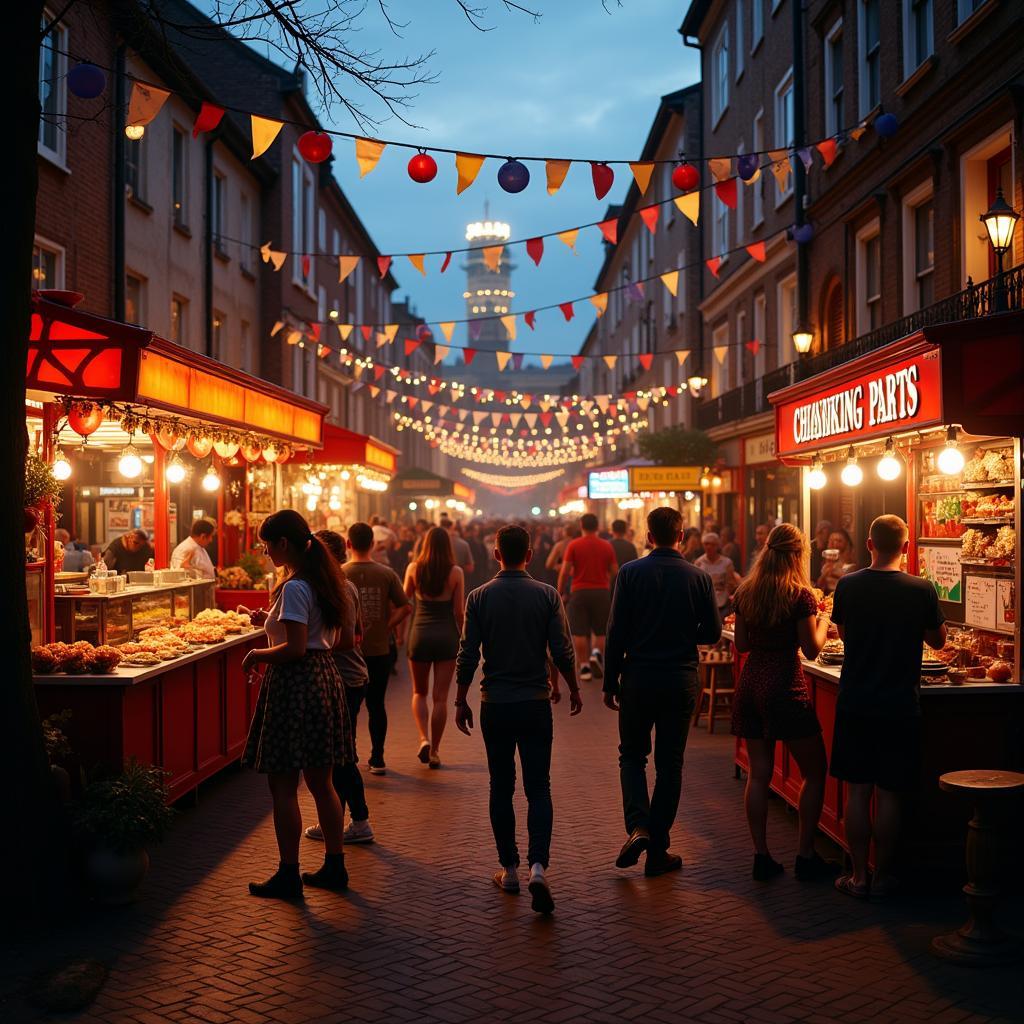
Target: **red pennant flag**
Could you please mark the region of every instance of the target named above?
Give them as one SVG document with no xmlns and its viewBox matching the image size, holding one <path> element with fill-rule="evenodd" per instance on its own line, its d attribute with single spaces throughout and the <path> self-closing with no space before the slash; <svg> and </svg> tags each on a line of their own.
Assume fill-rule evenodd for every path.
<svg viewBox="0 0 1024 1024">
<path fill-rule="evenodd" d="M 382 376 L 383 376 L 387 369 L 385 366 L 378 364 L 374 366 L 374 380 L 380 380 Z"/>
<path fill-rule="evenodd" d="M 409 406 L 410 410 L 414 410 L 419 400 L 417 397 L 409 396 L 406 399 Z"/>
<path fill-rule="evenodd" d="M 464 362 L 467 367 L 473 362 L 477 350 L 472 348 L 463 349 Z"/>
<path fill-rule="evenodd" d="M 543 255 L 544 247 L 543 238 L 537 237 L 529 239 L 526 243 L 526 248 L 528 256 L 532 259 L 535 265 L 539 266 Z"/>
<path fill-rule="evenodd" d="M 666 388 L 666 393 L 671 397 L 677 397 L 679 393 L 679 386 L 673 385 Z"/>
<path fill-rule="evenodd" d="M 709 270 L 716 279 L 719 277 L 719 269 L 721 261 L 719 257 L 713 257 L 705 261 Z"/>
<path fill-rule="evenodd" d="M 219 124 L 225 113 L 224 108 L 204 101 L 194 123 L 192 133 L 193 138 L 197 138 L 200 133 L 214 130 Z"/>
<path fill-rule="evenodd" d="M 597 199 L 602 199 L 606 196 L 614 181 L 614 171 L 608 164 L 591 162 L 591 166 L 593 183 L 595 194 Z"/>
<path fill-rule="evenodd" d="M 321 327 L 319 323 L 310 323 L 308 326 L 309 333 L 313 340 L 319 343 L 321 332 Z"/>
<path fill-rule="evenodd" d="M 311 262 L 309 255 L 303 255 L 301 259 L 302 272 L 304 278 L 308 278 L 310 276 Z"/>
<path fill-rule="evenodd" d="M 428 385 L 428 391 L 431 395 L 435 395 L 439 393 L 440 389 L 440 384 L 436 383 L 432 383 Z"/>
<path fill-rule="evenodd" d="M 545 427 L 549 426 L 551 421 L 553 417 L 553 414 L 549 412 L 544 412 L 540 414 L 540 419 L 543 426 Z"/>
<path fill-rule="evenodd" d="M 716 194 L 720 201 L 730 209 L 735 209 L 737 205 L 737 183 L 735 178 L 731 178 L 715 183 L 714 188 Z"/>
<path fill-rule="evenodd" d="M 420 339 L 405 339 L 404 344 L 404 350 L 407 357 L 411 356 L 417 349 L 421 343 Z"/>
<path fill-rule="evenodd" d="M 639 357 L 642 364 L 649 370 L 651 363 L 653 360 L 653 354 L 647 354 L 649 355 Z M 636 400 L 637 392 L 635 391 L 629 391 L 624 393 L 623 397 L 630 401 Z M 643 362 L 646 358 L 647 362 Z"/>
<path fill-rule="evenodd" d="M 367 343 L 371 338 L 373 331 L 372 325 L 361 325 L 360 329 L 365 341 L 366 339 Z"/>
<path fill-rule="evenodd" d="M 766 261 L 766 245 L 765 241 L 760 241 L 746 246 L 745 248 L 748 254 L 756 261 L 762 263 Z"/>
<path fill-rule="evenodd" d="M 500 402 L 504 402 L 508 394 L 504 391 L 494 391 L 494 398 Z"/>
<path fill-rule="evenodd" d="M 653 362 L 653 353 L 644 354 L 638 355 L 638 361 L 645 370 L 650 370 Z M 633 397 L 635 398 L 635 393 L 633 393 Z"/>
<path fill-rule="evenodd" d="M 638 211 L 644 223 L 651 233 L 655 234 L 660 214 L 660 205 L 652 205 L 642 208 Z"/>
<path fill-rule="evenodd" d="M 828 139 L 816 144 L 816 146 L 823 159 L 826 168 L 830 166 L 837 156 L 837 144 L 835 139 Z"/>
<path fill-rule="evenodd" d="M 612 245 L 617 245 L 617 239 L 618 223 L 617 219 L 610 219 L 598 224 L 600 230 L 606 241 Z"/>
<path fill-rule="evenodd" d="M 524 314 L 524 320 L 528 327 L 533 330 L 535 326 L 536 311 L 529 311 Z"/>
<path fill-rule="evenodd" d="M 377 264 L 381 278 L 383 279 L 387 274 L 390 268 L 392 260 L 392 256 L 381 256 L 377 258 Z"/>
<path fill-rule="evenodd" d="M 581 367 L 586 357 L 578 355 L 571 356 L 572 365 L 574 369 L 578 371 Z"/>
<path fill-rule="evenodd" d="M 440 269 L 440 273 L 444 273 L 447 269 L 451 261 L 452 253 L 448 252 L 445 256 L 444 260 Z"/>
<path fill-rule="evenodd" d="M 561 310 L 566 321 L 571 321 L 574 315 L 574 310 L 572 301 L 559 304 L 559 309 Z"/>
<path fill-rule="evenodd" d="M 745 343 L 745 346 L 755 357 L 758 353 L 762 344 L 758 339 L 754 339 Z"/>
</svg>

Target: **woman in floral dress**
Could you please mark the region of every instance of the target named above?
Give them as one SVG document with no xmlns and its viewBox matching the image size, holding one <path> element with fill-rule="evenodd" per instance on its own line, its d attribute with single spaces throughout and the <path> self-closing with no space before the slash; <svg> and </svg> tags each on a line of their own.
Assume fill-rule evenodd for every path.
<svg viewBox="0 0 1024 1024">
<path fill-rule="evenodd" d="M 285 898 L 302 896 L 303 885 L 338 890 L 346 889 L 348 880 L 343 851 L 343 812 L 331 779 L 333 767 L 355 759 L 343 684 L 331 652 L 339 636 L 352 631 L 356 611 L 349 588 L 339 566 L 299 513 L 284 509 L 266 518 L 258 534 L 274 566 L 284 569 L 284 577 L 272 593 L 272 603 L 264 622 L 270 646 L 249 651 L 243 662 L 244 671 L 267 665 L 242 761 L 268 776 L 280 859 L 278 871 L 265 882 L 248 884 L 255 896 Z M 315 802 L 326 846 L 324 865 L 315 872 L 299 874 L 298 860 L 302 823 L 297 793 L 300 771 Z"/>
</svg>

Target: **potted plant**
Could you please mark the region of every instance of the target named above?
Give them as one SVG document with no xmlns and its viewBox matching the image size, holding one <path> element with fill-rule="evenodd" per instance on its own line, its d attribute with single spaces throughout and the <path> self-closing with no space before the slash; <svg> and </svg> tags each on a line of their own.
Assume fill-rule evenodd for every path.
<svg viewBox="0 0 1024 1024">
<path fill-rule="evenodd" d="M 251 609 L 266 609 L 269 604 L 269 593 L 267 588 L 268 576 L 263 560 L 254 552 L 246 552 L 239 557 L 237 564 L 218 570 L 217 587 L 215 594 L 215 602 L 220 610 L 233 610 L 241 604 Z"/>
<path fill-rule="evenodd" d="M 48 502 L 56 508 L 59 504 L 61 496 L 61 485 L 54 475 L 51 466 L 35 452 L 29 451 L 26 457 L 25 471 L 24 518 L 24 533 L 31 533 L 39 526 L 41 515 L 41 508 Z"/>
<path fill-rule="evenodd" d="M 92 782 L 86 786 L 77 815 L 77 823 L 93 842 L 86 864 L 87 875 L 95 898 L 105 904 L 122 904 L 131 900 L 148 871 L 149 861 L 146 844 L 161 838 L 173 815 L 166 803 L 165 771 L 157 767 L 142 765 L 132 759 L 119 776 Z"/>
</svg>

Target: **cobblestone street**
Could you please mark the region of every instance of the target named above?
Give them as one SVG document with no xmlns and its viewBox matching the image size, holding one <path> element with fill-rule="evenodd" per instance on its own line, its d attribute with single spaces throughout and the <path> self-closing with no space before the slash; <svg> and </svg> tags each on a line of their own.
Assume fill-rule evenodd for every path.
<svg viewBox="0 0 1024 1024">
<path fill-rule="evenodd" d="M 1021 975 L 1013 969 L 976 972 L 946 966 L 928 953 L 930 937 L 961 922 L 965 908 L 953 885 L 937 899 L 910 898 L 890 906 L 857 904 L 824 885 L 799 885 L 789 873 L 764 887 L 749 879 L 750 852 L 728 736 L 694 733 L 688 753 L 676 847 L 686 862 L 682 874 L 652 880 L 611 866 L 622 839 L 613 720 L 591 685 L 582 717 L 570 721 L 566 704 L 557 709 L 553 778 L 556 818 L 551 880 L 558 911 L 550 920 L 532 914 L 528 896 L 502 896 L 490 882 L 496 862 L 486 814 L 487 778 L 479 735 L 467 740 L 451 726 L 442 748 L 444 770 L 431 772 L 416 762 L 405 669 L 390 689 L 389 775 L 366 780 L 377 843 L 347 851 L 352 889 L 344 896 L 310 890 L 303 905 L 262 902 L 247 895 L 245 882 L 272 872 L 276 859 L 266 786 L 258 776 L 233 770 L 203 788 L 198 806 L 184 808 L 167 841 L 156 850 L 141 900 L 126 909 L 96 912 L 61 931 L 6 951 L 0 976 L 0 1020 L 14 1022 L 42 1019 L 24 1002 L 25 987 L 39 972 L 72 958 L 97 958 L 111 967 L 108 982 L 90 1011 L 70 1019 L 100 1022 L 358 1022 L 569 1021 L 832 1022 L 1021 1020 Z M 777 802 L 770 822 L 778 857 L 792 864 L 796 825 Z M 323 848 L 304 841 L 304 869 L 317 866 Z"/>
</svg>

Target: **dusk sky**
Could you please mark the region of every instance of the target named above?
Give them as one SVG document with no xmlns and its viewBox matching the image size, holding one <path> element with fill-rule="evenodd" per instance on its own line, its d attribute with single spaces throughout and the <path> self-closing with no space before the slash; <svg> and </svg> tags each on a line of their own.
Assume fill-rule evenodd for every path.
<svg viewBox="0 0 1024 1024">
<path fill-rule="evenodd" d="M 698 76 L 697 52 L 685 48 L 677 31 L 685 7 L 676 0 L 626 0 L 605 12 L 599 0 L 536 0 L 544 15 L 538 23 L 491 0 L 485 20 L 493 31 L 475 31 L 452 0 L 393 0 L 389 8 L 397 21 L 409 22 L 400 39 L 391 34 L 375 3 L 366 5 L 358 44 L 394 58 L 436 49 L 430 65 L 439 82 L 421 88 L 407 115 L 420 129 L 390 119 L 375 131 L 383 138 L 476 151 L 524 155 L 634 159 L 643 145 L 661 95 L 691 84 Z M 514 239 L 601 219 L 608 203 L 621 202 L 632 179 L 627 167 L 617 168 L 614 188 L 602 202 L 595 199 L 587 164 L 574 165 L 560 192 L 552 198 L 546 193 L 543 164 L 530 163 L 531 183 L 520 195 L 506 194 L 495 181 L 500 161 L 488 160 L 472 187 L 456 197 L 454 156 L 437 154 L 439 172 L 432 184 L 418 185 L 407 176 L 408 149 L 386 149 L 375 171 L 360 181 L 351 142 L 336 140 L 336 174 L 382 252 L 429 250 L 464 245 L 464 225 L 481 218 L 488 199 L 492 218 L 509 222 Z M 514 313 L 590 293 L 601 261 L 600 232 L 595 228 L 581 233 L 576 256 L 557 240 L 548 240 L 541 268 L 534 268 L 521 246 L 515 248 Z M 396 298 L 409 294 L 420 314 L 432 322 L 463 317 L 464 272 L 455 257 L 443 278 L 439 273 L 440 258 L 431 258 L 425 280 L 402 258 L 392 268 L 401 286 Z M 533 334 L 520 322 L 516 351 L 576 352 L 592 321 L 592 309 L 578 307 L 576 319 L 566 325 L 557 310 L 540 314 Z M 333 121 L 339 130 L 358 130 L 346 112 Z M 466 327 L 458 327 L 452 343 L 467 344 Z M 381 110 L 367 100 L 367 112 Z"/>
</svg>

